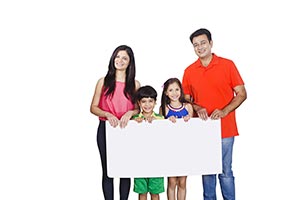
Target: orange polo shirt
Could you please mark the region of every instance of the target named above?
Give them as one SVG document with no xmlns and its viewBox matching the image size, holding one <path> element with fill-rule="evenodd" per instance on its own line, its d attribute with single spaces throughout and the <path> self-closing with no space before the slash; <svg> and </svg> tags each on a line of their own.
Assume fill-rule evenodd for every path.
<svg viewBox="0 0 300 200">
<path fill-rule="evenodd" d="M 190 95 L 193 99 L 194 103 L 206 108 L 209 116 L 216 109 L 223 109 L 232 100 L 234 96 L 234 92 L 233 87 L 240 85 L 245 85 L 233 61 L 217 56 L 214 53 L 212 60 L 207 67 L 202 66 L 200 59 L 197 60 L 185 69 L 183 77 L 182 83 L 184 94 Z M 225 117 L 221 119 L 221 124 L 222 138 L 230 137 L 239 135 L 238 132 L 234 110 Z"/>
</svg>

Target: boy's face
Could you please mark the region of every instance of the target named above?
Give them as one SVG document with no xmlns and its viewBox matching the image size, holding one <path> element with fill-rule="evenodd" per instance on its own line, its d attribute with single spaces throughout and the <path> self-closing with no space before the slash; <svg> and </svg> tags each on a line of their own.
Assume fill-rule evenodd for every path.
<svg viewBox="0 0 300 200">
<path fill-rule="evenodd" d="M 143 113 L 151 113 L 151 115 L 153 111 L 156 104 L 156 102 L 153 98 L 147 97 L 149 98 L 143 98 L 138 102 L 141 109 L 142 109 Z"/>
</svg>

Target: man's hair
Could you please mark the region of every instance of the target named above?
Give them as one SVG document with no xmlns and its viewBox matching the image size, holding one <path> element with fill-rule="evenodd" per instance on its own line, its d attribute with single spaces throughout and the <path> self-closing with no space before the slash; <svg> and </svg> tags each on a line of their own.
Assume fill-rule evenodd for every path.
<svg viewBox="0 0 300 200">
<path fill-rule="evenodd" d="M 207 36 L 209 43 L 212 39 L 210 31 L 204 28 L 201 28 L 197 30 L 190 35 L 190 40 L 192 44 L 193 42 L 193 38 L 198 36 L 201 35 L 205 34 Z"/>
<path fill-rule="evenodd" d="M 151 98 L 155 100 L 156 102 L 157 94 L 156 90 L 151 86 L 147 85 L 146 85 L 147 86 L 143 86 L 138 89 L 136 93 L 135 98 L 136 101 L 140 101 L 143 98 Z"/>
</svg>

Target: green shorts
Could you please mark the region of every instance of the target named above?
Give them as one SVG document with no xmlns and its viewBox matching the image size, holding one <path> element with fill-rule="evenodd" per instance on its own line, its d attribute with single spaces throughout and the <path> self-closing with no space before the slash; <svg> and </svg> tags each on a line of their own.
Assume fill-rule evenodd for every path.
<svg viewBox="0 0 300 200">
<path fill-rule="evenodd" d="M 152 194 L 157 194 L 161 193 L 165 191 L 164 186 L 164 179 L 163 177 L 159 177 L 157 178 L 134 178 L 134 192 L 141 194 L 147 193 L 148 192 Z"/>
</svg>

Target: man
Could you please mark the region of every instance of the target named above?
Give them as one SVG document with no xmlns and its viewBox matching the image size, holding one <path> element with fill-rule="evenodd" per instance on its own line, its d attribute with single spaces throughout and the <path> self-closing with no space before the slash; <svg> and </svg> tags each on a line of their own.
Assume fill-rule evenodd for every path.
<svg viewBox="0 0 300 200">
<path fill-rule="evenodd" d="M 199 58 L 193 63 L 185 69 L 182 84 L 186 99 L 192 102 L 196 115 L 203 120 L 212 119 L 221 119 L 222 149 L 222 165 L 223 171 L 218 176 L 223 198 L 227 200 L 235 200 L 235 186 L 232 168 L 232 153 L 234 141 L 234 137 L 239 135 L 236 122 L 235 111 L 245 100 L 247 96 L 243 81 L 233 61 L 218 56 L 212 52 L 213 41 L 209 30 L 202 28 L 191 34 L 190 39 L 196 54 Z M 216 174 L 212 175 L 204 175 L 202 176 L 204 200 L 216 200 Z"/>
</svg>

